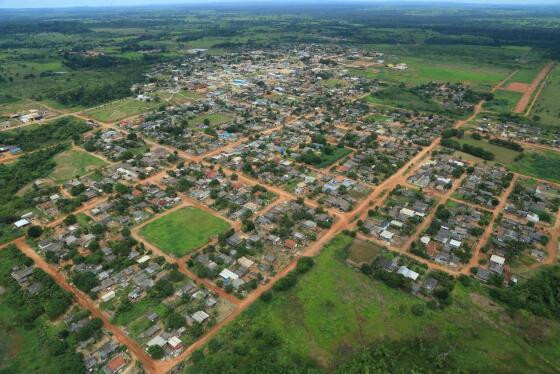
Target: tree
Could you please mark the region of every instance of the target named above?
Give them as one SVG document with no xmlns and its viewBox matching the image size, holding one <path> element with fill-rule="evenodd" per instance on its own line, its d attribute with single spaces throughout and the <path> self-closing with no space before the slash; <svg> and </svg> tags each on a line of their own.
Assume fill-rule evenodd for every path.
<svg viewBox="0 0 560 374">
<path fill-rule="evenodd" d="M 36 225 L 32 225 L 34 226 L 29 227 L 27 231 L 28 236 L 31 238 L 37 238 L 41 236 L 43 232 L 43 230 L 40 226 Z"/>
<path fill-rule="evenodd" d="M 184 317 L 179 314 L 175 312 L 171 312 L 168 316 L 166 325 L 168 329 L 175 330 L 185 326 L 186 321 Z"/>
<path fill-rule="evenodd" d="M 69 215 L 65 217 L 64 222 L 67 226 L 72 225 L 77 223 L 77 219 L 75 215 L 73 214 L 69 214 Z"/>
<path fill-rule="evenodd" d="M 159 360 L 163 358 L 165 354 L 165 352 L 162 347 L 161 347 L 157 345 L 154 345 L 148 348 L 148 352 L 153 359 Z"/>
</svg>

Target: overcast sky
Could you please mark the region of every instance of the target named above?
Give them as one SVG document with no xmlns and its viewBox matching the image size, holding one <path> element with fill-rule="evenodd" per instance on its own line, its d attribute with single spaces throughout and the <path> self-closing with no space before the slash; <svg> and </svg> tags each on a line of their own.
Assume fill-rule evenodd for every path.
<svg viewBox="0 0 560 374">
<path fill-rule="evenodd" d="M 231 0 L 207 0 L 203 1 L 199 0 L 0 0 L 0 8 L 35 8 L 58 7 L 95 6 L 121 6 L 140 5 L 159 4 L 220 3 L 233 3 L 237 2 L 246 4 L 249 1 Z M 560 4 L 560 0 L 436 0 L 434 2 L 458 3 L 505 4 Z M 297 4 L 300 0 L 250 0 L 250 2 L 264 3 Z M 388 0 L 339 0 L 339 2 L 347 1 L 352 2 L 385 2 Z M 429 2 L 429 0 L 404 0 L 411 2 Z M 307 0 L 304 2 L 315 2 L 319 3 L 320 1 Z"/>
</svg>

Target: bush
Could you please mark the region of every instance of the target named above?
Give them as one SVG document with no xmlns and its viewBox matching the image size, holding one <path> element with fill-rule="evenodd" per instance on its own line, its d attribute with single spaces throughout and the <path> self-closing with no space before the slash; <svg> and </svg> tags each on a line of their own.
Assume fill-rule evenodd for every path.
<svg viewBox="0 0 560 374">
<path fill-rule="evenodd" d="M 273 297 L 273 292 L 271 291 L 267 291 L 263 293 L 262 293 L 260 297 L 260 298 L 262 301 L 267 303 L 271 301 Z"/>
<path fill-rule="evenodd" d="M 411 312 L 416 316 L 422 316 L 424 313 L 424 306 L 421 304 L 415 304 L 411 306 Z"/>
<path fill-rule="evenodd" d="M 301 257 L 298 261 L 296 266 L 296 270 L 298 274 L 303 274 L 307 272 L 313 267 L 314 263 L 314 262 L 313 258 L 309 257 Z"/>
</svg>

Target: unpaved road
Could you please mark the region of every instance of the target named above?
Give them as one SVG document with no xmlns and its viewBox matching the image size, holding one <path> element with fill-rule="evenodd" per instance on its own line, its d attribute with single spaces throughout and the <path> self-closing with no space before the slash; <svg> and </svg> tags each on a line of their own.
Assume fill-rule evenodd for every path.
<svg viewBox="0 0 560 374">
<path fill-rule="evenodd" d="M 531 99 L 541 83 L 548 75 L 554 67 L 554 63 L 552 62 L 544 67 L 538 74 L 531 84 L 525 92 L 517 104 L 513 112 L 519 114 L 525 113 L 527 107 L 531 101 Z"/>
</svg>

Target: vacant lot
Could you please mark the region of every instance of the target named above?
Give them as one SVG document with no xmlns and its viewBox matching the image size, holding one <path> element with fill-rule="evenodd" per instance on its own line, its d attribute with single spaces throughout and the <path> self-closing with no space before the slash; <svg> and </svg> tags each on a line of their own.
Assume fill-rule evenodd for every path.
<svg viewBox="0 0 560 374">
<path fill-rule="evenodd" d="M 546 338 L 540 343 L 529 344 L 513 332 L 523 334 L 536 326 L 535 318 L 527 316 L 522 327 L 501 316 L 506 313 L 498 306 L 489 313 L 488 307 L 472 303 L 470 290 L 458 285 L 453 292 L 454 304 L 444 310 L 426 310 L 422 316 L 414 316 L 410 310 L 411 306 L 426 303 L 421 299 L 388 287 L 367 277 L 345 264 L 341 256 L 343 249 L 352 244 L 352 238 L 338 235 L 316 259 L 316 263 L 310 272 L 302 276 L 294 288 L 285 292 L 275 292 L 271 302 L 258 301 L 219 334 L 211 346 L 223 348 L 207 356 L 206 360 L 185 372 L 199 373 L 225 365 L 233 372 L 235 368 L 267 366 L 268 359 L 278 365 L 288 366 L 296 358 L 300 364 L 310 362 L 323 368 L 331 368 L 348 360 L 369 345 L 415 338 L 434 339 L 449 346 L 449 353 L 457 369 L 475 372 L 525 372 L 530 371 L 553 372 L 560 359 L 554 351 L 559 345 L 559 323 L 547 321 Z M 265 353 L 252 347 L 259 346 L 263 338 L 266 343 Z M 486 297 L 478 295 L 477 299 L 487 301 Z M 545 363 L 545 359 L 551 360 L 552 364 Z"/>
<path fill-rule="evenodd" d="M 86 111 L 86 114 L 96 120 L 103 122 L 115 122 L 136 115 L 151 111 L 156 109 L 164 103 L 155 101 L 147 102 L 142 101 L 132 98 L 126 98 L 128 99 L 117 100 L 94 109 Z"/>
<path fill-rule="evenodd" d="M 177 257 L 181 257 L 202 246 L 221 233 L 225 232 L 230 227 L 227 223 L 221 219 L 216 217 L 211 214 L 193 207 L 187 207 L 169 213 L 143 227 L 140 232 L 143 237 L 162 250 Z"/>
<path fill-rule="evenodd" d="M 78 176 L 81 176 L 107 165 L 107 163 L 101 159 L 83 151 L 71 149 L 55 156 L 54 160 L 56 164 L 55 168 L 49 176 L 57 184 L 63 183 Z"/>
<path fill-rule="evenodd" d="M 492 101 L 486 102 L 485 107 L 487 110 L 498 113 L 512 113 L 514 108 L 522 96 L 522 94 L 518 92 L 502 90 L 497 90 L 494 94 L 494 98 Z"/>
<path fill-rule="evenodd" d="M 221 124 L 232 120 L 232 117 L 230 115 L 221 113 L 212 113 L 200 115 L 188 120 L 190 126 L 198 126 L 204 124 L 206 118 L 210 122 L 210 126 Z"/>
<path fill-rule="evenodd" d="M 416 58 L 406 58 L 399 62 L 404 62 L 408 64 L 408 69 L 403 71 L 386 68 L 365 70 L 357 75 L 361 76 L 389 81 L 403 82 L 409 85 L 416 85 L 428 83 L 432 81 L 449 82 L 461 82 L 479 90 L 488 91 L 496 84 L 507 76 L 508 70 L 503 68 L 493 67 L 486 65 L 472 65 L 456 63 L 435 64 L 433 60 L 427 60 Z"/>
<path fill-rule="evenodd" d="M 321 161 L 317 166 L 317 167 L 322 168 L 328 167 L 340 159 L 346 156 L 352 152 L 350 149 L 336 147 L 331 154 L 321 154 Z"/>
<path fill-rule="evenodd" d="M 503 164 L 505 166 L 510 166 L 515 162 L 515 158 L 521 153 L 516 151 L 496 145 L 490 144 L 485 140 L 476 140 L 468 136 L 466 136 L 458 141 L 462 144 L 468 144 L 474 146 L 479 147 L 491 152 L 495 155 L 495 162 Z"/>
<path fill-rule="evenodd" d="M 508 167 L 513 171 L 538 178 L 549 180 L 555 182 L 560 183 L 560 153 L 549 151 L 525 151 L 525 156 Z"/>
</svg>

